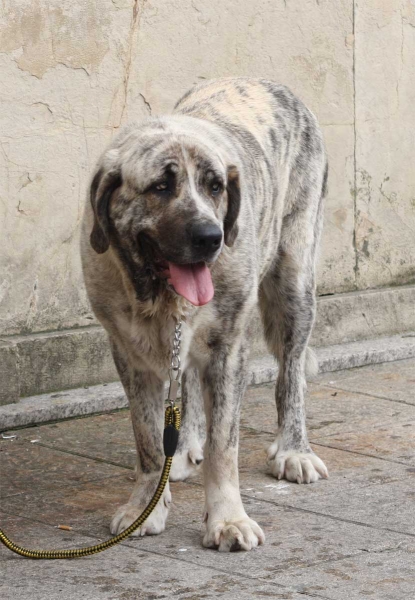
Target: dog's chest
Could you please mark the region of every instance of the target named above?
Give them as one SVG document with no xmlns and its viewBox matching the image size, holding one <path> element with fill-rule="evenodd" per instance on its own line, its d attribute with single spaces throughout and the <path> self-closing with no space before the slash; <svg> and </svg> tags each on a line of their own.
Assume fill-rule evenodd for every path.
<svg viewBox="0 0 415 600">
<path fill-rule="evenodd" d="M 154 317 L 147 319 L 125 320 L 122 324 L 123 338 L 127 345 L 127 350 L 132 363 L 140 370 L 153 372 L 161 379 L 167 379 L 172 357 L 174 333 L 176 320 L 171 319 L 165 320 Z M 194 313 L 191 318 L 183 319 L 180 347 L 181 368 L 183 372 L 190 365 L 197 366 L 202 370 L 207 363 L 211 352 L 208 344 L 210 331 L 215 321 L 213 307 L 206 306 L 201 310 Z"/>
<path fill-rule="evenodd" d="M 155 373 L 159 378 L 165 380 L 168 376 L 168 371 L 170 367 L 173 346 L 174 328 L 174 323 L 160 323 L 153 319 L 136 322 L 131 323 L 130 336 L 130 347 L 134 362 L 140 370 L 151 371 Z"/>
</svg>

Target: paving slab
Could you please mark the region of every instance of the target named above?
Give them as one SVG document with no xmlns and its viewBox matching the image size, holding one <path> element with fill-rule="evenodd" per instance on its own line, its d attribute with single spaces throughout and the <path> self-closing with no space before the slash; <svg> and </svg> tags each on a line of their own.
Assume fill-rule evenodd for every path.
<svg viewBox="0 0 415 600">
<path fill-rule="evenodd" d="M 192 600 L 209 600 L 215 598 L 250 600 L 254 598 L 274 598 L 290 600 L 301 600 L 319 597 L 314 594 L 297 594 L 285 586 L 276 585 L 250 577 L 248 573 L 243 576 L 230 573 L 219 559 L 217 569 L 201 567 L 182 559 L 182 555 L 165 557 L 130 545 L 119 546 L 97 555 L 77 560 L 33 561 L 21 558 L 0 547 L 0 560 L 2 575 L 0 581 L 0 593 L 3 600 L 57 600 L 68 600 L 73 598 L 89 600 L 155 600 L 159 598 L 176 598 Z M 95 543 L 95 539 L 70 532 L 65 532 L 19 517 L 9 524 L 11 536 L 19 534 L 27 545 L 38 545 L 40 540 L 48 547 L 64 548 Z"/>
<path fill-rule="evenodd" d="M 366 393 L 378 397 L 386 398 L 398 402 L 404 402 L 410 404 L 415 405 L 415 358 L 398 361 L 390 363 L 385 363 L 341 371 L 334 373 L 328 373 L 318 376 L 319 383 L 326 383 L 340 389 Z"/>
<path fill-rule="evenodd" d="M 375 428 L 371 431 L 361 431 L 338 434 L 324 438 L 315 438 L 314 443 L 321 445 L 326 445 L 330 447 L 389 460 L 408 465 L 410 467 L 415 468 L 415 428 L 412 424 L 400 423 L 395 423 L 387 428 L 384 423 L 381 427 Z"/>
<path fill-rule="evenodd" d="M 241 488 L 243 495 L 273 502 L 280 506 L 286 506 L 327 516 L 336 519 L 366 525 L 380 529 L 393 531 L 415 536 L 415 481 L 414 472 L 409 472 L 406 477 L 387 483 L 357 485 L 349 482 L 346 476 L 343 482 L 338 478 L 337 482 L 327 481 L 321 481 L 309 486 L 297 486 L 284 482 L 264 484 L 264 478 L 257 474 L 252 474 L 248 477 L 241 475 Z"/>
<path fill-rule="evenodd" d="M 125 409 L 118 412 L 65 421 L 51 424 L 41 425 L 13 431 L 18 440 L 29 441 L 33 439 L 38 439 L 40 444 L 48 447 L 93 458 L 124 467 L 134 469 L 136 460 L 136 451 L 129 409 Z"/>
<path fill-rule="evenodd" d="M 49 525 L 55 526 L 62 524 L 77 528 L 82 531 L 92 532 L 103 539 L 110 537 L 109 530 L 109 523 L 117 507 L 126 502 L 132 489 L 133 484 L 131 472 L 114 478 L 85 483 L 77 486 L 64 487 L 52 493 L 41 491 L 37 493 L 32 490 L 28 489 L 22 494 L 5 497 L 1 503 L 1 507 L 4 512 L 14 515 L 25 516 Z"/>
<path fill-rule="evenodd" d="M 226 570 L 243 575 L 248 569 L 253 576 L 269 581 L 274 581 L 276 575 L 296 568 L 303 569 L 315 564 L 326 563 L 345 557 L 386 550 L 408 542 L 409 537 L 398 533 L 380 531 L 360 525 L 329 519 L 321 515 L 307 513 L 251 498 L 246 498 L 244 504 L 248 514 L 260 524 L 264 531 L 266 538 L 265 545 L 250 553 L 230 553 L 218 558 L 218 553 L 201 548 L 201 541 L 204 528 L 201 524 L 184 524 L 180 527 L 171 528 L 164 534 L 155 538 L 139 538 L 130 542 L 143 549 L 152 549 L 167 555 L 176 556 L 178 552 L 183 554 L 185 560 L 191 560 L 200 565 L 214 567 L 220 563 Z"/>
<path fill-rule="evenodd" d="M 415 411 L 412 406 L 407 406 L 353 391 L 341 389 L 333 381 L 333 386 L 321 385 L 314 383 L 309 383 L 306 399 L 307 426 L 310 439 L 334 435 L 341 433 L 372 430 L 389 431 L 390 435 L 394 435 L 394 428 L 400 433 L 402 426 L 405 437 L 415 435 Z M 274 385 L 267 385 L 249 389 L 245 396 L 242 409 L 241 425 L 260 431 L 275 433 L 277 426 L 277 414 L 274 398 Z"/>
<path fill-rule="evenodd" d="M 391 483 L 382 484 L 375 487 L 363 487 L 359 489 L 352 488 L 345 485 L 341 494 L 327 490 L 326 495 L 302 497 L 288 500 L 287 496 L 283 496 L 283 502 L 287 501 L 292 506 L 341 519 L 365 524 L 376 528 L 409 534 L 415 537 L 415 481 L 413 475 L 405 479 Z"/>
<path fill-rule="evenodd" d="M 352 432 L 378 432 L 378 436 L 397 436 L 402 434 L 407 440 L 407 445 L 411 446 L 414 442 L 412 441 L 415 434 L 415 412 L 412 406 L 397 403 L 367 395 L 322 386 L 312 389 L 306 403 L 309 437 L 313 439 Z"/>
<path fill-rule="evenodd" d="M 299 593 L 318 593 L 334 600 L 361 600 L 365 598 L 377 600 L 408 600 L 414 597 L 415 583 L 415 544 L 399 542 L 397 546 L 352 557 L 326 564 L 314 565 L 305 569 L 297 569 L 284 574 L 279 574 L 274 580 L 283 583 L 290 583 Z"/>
<path fill-rule="evenodd" d="M 96 481 L 88 481 L 75 486 L 69 485 L 63 485 L 54 491 L 39 489 L 35 486 L 17 495 L 6 495 L 1 502 L 1 508 L 6 514 L 21 516 L 26 516 L 43 523 L 54 526 L 65 524 L 76 528 L 80 531 L 89 533 L 105 539 L 110 537 L 109 524 L 114 513 L 119 506 L 126 503 L 133 488 L 134 478 L 132 471 L 127 471 L 115 477 L 107 478 Z M 168 520 L 168 527 L 186 524 L 199 525 L 202 521 L 204 497 L 203 487 L 191 485 L 184 482 L 175 482 L 170 484 L 173 497 L 173 501 Z"/>
<path fill-rule="evenodd" d="M 250 516 L 256 519 L 264 529 L 267 538 L 265 546 L 251 553 L 233 553 L 224 555 L 202 548 L 201 539 L 203 528 L 200 517 L 203 495 L 202 487 L 180 483 L 173 491 L 174 501 L 181 517 L 181 525 L 171 525 L 171 518 L 165 532 L 161 536 L 131 539 L 123 543 L 136 549 L 182 559 L 198 565 L 221 569 L 243 577 L 248 569 L 250 576 L 272 582 L 277 574 L 296 567 L 306 567 L 368 552 L 380 552 L 408 542 L 407 536 L 329 519 L 322 515 L 310 514 L 253 498 L 245 498 L 245 507 Z M 89 544 L 108 537 L 108 508 L 112 508 L 108 494 L 101 495 L 91 482 L 83 485 L 82 494 L 75 491 L 73 497 L 69 488 L 60 494 L 35 498 L 31 497 L 22 502 L 5 504 L 5 508 L 14 511 L 25 510 L 24 514 L 38 525 L 36 537 L 28 535 L 26 527 L 19 530 L 17 517 L 4 512 L 1 521 L 10 536 L 15 536 L 18 543 L 43 547 L 65 547 L 60 542 L 61 538 L 75 546 Z M 59 532 L 61 537 L 51 543 L 48 536 L 49 529 L 62 522 L 62 515 L 65 515 L 64 524 L 73 526 L 71 533 Z M 110 488 L 118 491 L 116 497 L 121 500 L 122 491 L 119 486 Z M 94 540 L 83 541 L 83 534 L 90 534 Z M 175 522 L 174 507 L 171 516 Z M 39 521 L 44 525 L 42 530 Z"/>
<path fill-rule="evenodd" d="M 119 475 L 119 470 L 112 465 L 76 456 L 41 446 L 37 443 L 37 438 L 32 438 L 33 443 L 20 443 L 14 439 L 6 440 L 0 440 L 0 498 L 34 490 L 38 492 L 42 490 L 50 492 L 63 486 L 71 486 L 88 481 L 98 480 Z"/>
</svg>

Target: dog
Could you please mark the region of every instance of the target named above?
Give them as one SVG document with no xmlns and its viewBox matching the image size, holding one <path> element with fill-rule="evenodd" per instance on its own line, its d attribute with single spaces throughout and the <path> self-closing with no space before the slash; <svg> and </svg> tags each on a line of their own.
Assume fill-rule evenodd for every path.
<svg viewBox="0 0 415 600">
<path fill-rule="evenodd" d="M 264 542 L 263 530 L 245 512 L 240 495 L 238 476 L 238 434 L 240 408 L 247 381 L 249 327 L 255 306 L 259 305 L 267 345 L 279 364 L 275 395 L 279 421 L 275 440 L 267 454 L 273 476 L 304 484 L 329 476 L 325 464 L 311 451 L 306 433 L 304 399 L 307 346 L 315 315 L 315 264 L 327 184 L 327 160 L 322 136 L 314 115 L 286 87 L 264 79 L 226 78 L 199 83 L 179 100 L 171 116 L 150 117 L 122 128 L 100 159 L 92 179 L 82 227 L 81 255 L 86 288 L 94 313 L 108 333 L 114 361 L 130 405 L 137 452 L 136 483 L 128 502 L 117 510 L 109 528 L 114 535 L 124 530 L 138 517 L 155 491 L 164 460 L 162 441 L 164 384 L 168 378 L 174 330 L 178 319 L 183 318 L 181 351 L 183 423 L 170 479 L 187 479 L 203 464 L 205 499 L 203 545 L 220 551 L 249 550 Z M 171 499 L 168 483 L 157 508 L 134 535 L 158 534 L 164 530 Z"/>
</svg>

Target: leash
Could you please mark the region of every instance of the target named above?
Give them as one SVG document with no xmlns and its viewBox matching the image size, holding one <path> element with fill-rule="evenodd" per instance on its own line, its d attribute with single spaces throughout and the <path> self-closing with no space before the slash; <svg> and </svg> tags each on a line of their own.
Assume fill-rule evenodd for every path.
<svg viewBox="0 0 415 600">
<path fill-rule="evenodd" d="M 127 529 L 115 536 L 98 544 L 82 548 L 49 550 L 29 549 L 15 544 L 0 528 L 0 541 L 11 551 L 24 557 L 34 559 L 58 559 L 79 558 L 99 553 L 119 543 L 133 533 L 150 516 L 160 499 L 168 481 L 173 458 L 177 447 L 181 418 L 179 409 L 175 405 L 180 385 L 181 370 L 180 353 L 182 320 L 180 319 L 175 326 L 171 364 L 169 371 L 170 384 L 167 402 L 169 403 L 165 412 L 165 426 L 163 436 L 163 443 L 165 460 L 158 486 L 152 498 L 142 513 Z"/>
</svg>

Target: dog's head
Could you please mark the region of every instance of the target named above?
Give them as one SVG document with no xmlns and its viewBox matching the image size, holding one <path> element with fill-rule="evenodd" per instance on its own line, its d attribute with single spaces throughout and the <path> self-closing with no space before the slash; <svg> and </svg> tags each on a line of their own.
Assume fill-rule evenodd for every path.
<svg viewBox="0 0 415 600">
<path fill-rule="evenodd" d="M 170 285 L 178 293 L 195 305 L 201 305 L 210 301 L 213 295 L 213 287 L 209 267 L 216 261 L 224 245 L 232 246 L 238 233 L 237 221 L 240 204 L 239 176 L 235 166 L 225 164 L 212 145 L 203 141 L 200 135 L 191 136 L 170 130 L 168 121 L 153 119 L 125 130 L 115 141 L 103 156 L 91 184 L 90 195 L 94 216 L 94 224 L 90 239 L 93 249 L 100 254 L 106 252 L 111 244 L 128 273 L 140 302 L 156 297 L 160 290 Z"/>
</svg>

